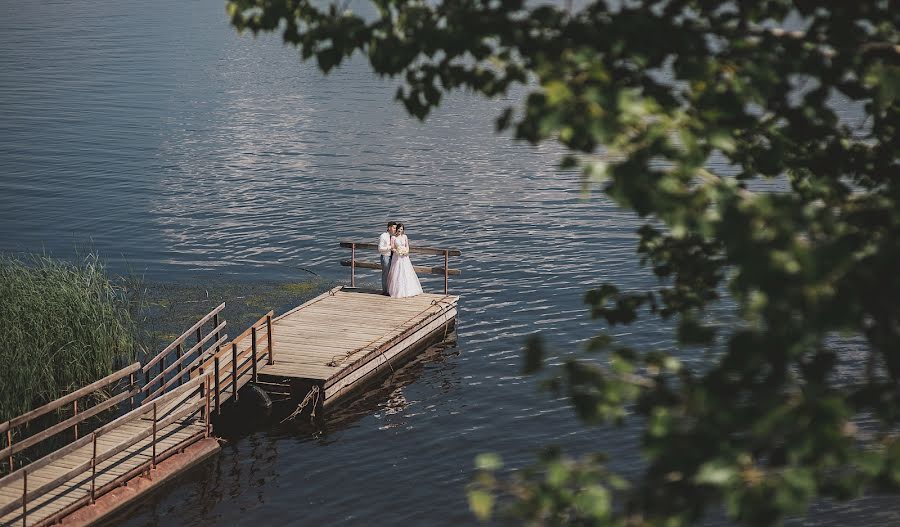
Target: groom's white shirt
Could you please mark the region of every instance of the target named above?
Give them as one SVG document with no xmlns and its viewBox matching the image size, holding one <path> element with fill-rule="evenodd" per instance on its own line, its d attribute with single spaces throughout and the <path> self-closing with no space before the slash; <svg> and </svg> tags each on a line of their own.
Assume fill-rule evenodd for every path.
<svg viewBox="0 0 900 527">
<path fill-rule="evenodd" d="M 387 232 L 383 232 L 379 238 L 378 251 L 381 255 L 390 256 L 391 252 L 391 245 L 390 241 L 391 235 Z"/>
</svg>

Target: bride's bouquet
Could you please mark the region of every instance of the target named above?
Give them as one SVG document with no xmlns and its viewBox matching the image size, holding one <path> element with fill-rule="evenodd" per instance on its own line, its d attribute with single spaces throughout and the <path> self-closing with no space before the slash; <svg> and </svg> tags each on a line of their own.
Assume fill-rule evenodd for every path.
<svg viewBox="0 0 900 527">
<path fill-rule="evenodd" d="M 398 246 L 397 249 L 397 253 L 401 256 L 407 256 L 409 253 L 409 248 L 405 246 Z"/>
</svg>

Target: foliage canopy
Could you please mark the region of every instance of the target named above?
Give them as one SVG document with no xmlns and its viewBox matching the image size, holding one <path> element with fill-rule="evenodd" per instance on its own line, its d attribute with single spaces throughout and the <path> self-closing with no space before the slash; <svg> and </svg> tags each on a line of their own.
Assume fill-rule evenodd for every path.
<svg viewBox="0 0 900 527">
<path fill-rule="evenodd" d="M 611 326 L 651 315 L 676 321 L 678 350 L 629 350 L 600 334 L 586 350 L 607 360 L 571 361 L 548 384 L 570 396 L 579 417 L 588 423 L 621 422 L 627 414 L 641 417 L 646 469 L 632 482 L 607 472 L 600 457 L 576 460 L 549 451 L 530 475 L 515 479 L 495 477 L 500 460 L 484 455 L 469 499 L 476 514 L 489 515 L 497 489 L 510 492 L 516 513 L 545 524 L 686 525 L 723 503 L 731 517 L 747 525 L 767 525 L 802 511 L 816 497 L 850 498 L 871 489 L 896 491 L 900 483 L 900 440 L 894 435 L 900 415 L 900 183 L 898 160 L 900 101 L 900 6 L 894 0 L 839 2 L 753 0 L 725 3 L 696 0 L 592 1 L 578 7 L 526 3 L 520 0 L 371 0 L 375 14 L 363 17 L 336 5 L 306 0 L 231 0 L 227 9 L 237 30 L 278 31 L 326 73 L 359 51 L 377 73 L 403 79 L 397 95 L 411 115 L 424 119 L 446 92 L 462 88 L 492 98 L 520 84 L 527 94 L 521 104 L 498 115 L 496 127 L 530 143 L 557 140 L 570 150 L 561 166 L 582 168 L 585 177 L 618 203 L 648 220 L 639 232 L 638 257 L 662 280 L 649 291 L 623 291 L 610 283 L 586 294 L 592 314 Z M 740 321 L 732 327 L 718 327 L 708 314 L 726 290 Z M 699 348 L 715 349 L 715 360 L 701 372 L 684 366 L 678 354 Z M 834 335 L 860 338 L 865 357 L 859 365 Z M 526 370 L 538 370 L 542 346 L 537 338 L 526 347 Z M 736 173 L 725 176 L 708 170 L 711 156 L 722 156 Z M 859 119 L 841 119 L 836 102 L 858 109 Z M 838 379 L 839 365 L 851 370 Z M 864 415 L 871 424 L 856 426 Z"/>
</svg>

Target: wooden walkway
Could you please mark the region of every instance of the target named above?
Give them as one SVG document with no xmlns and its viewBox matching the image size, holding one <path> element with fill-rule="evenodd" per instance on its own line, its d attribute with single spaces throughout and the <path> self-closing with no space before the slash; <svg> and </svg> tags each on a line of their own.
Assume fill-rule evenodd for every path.
<svg viewBox="0 0 900 527">
<path fill-rule="evenodd" d="M 328 405 L 382 371 L 391 363 L 438 333 L 442 334 L 456 318 L 458 297 L 444 294 L 423 294 L 407 298 L 393 298 L 374 293 L 350 291 L 340 287 L 331 290 L 276 318 L 273 323 L 275 358 L 274 364 L 262 366 L 259 374 L 280 382 L 295 379 L 304 380 L 319 388 L 324 405 Z"/>
<path fill-rule="evenodd" d="M 145 439 L 137 442 L 105 460 L 98 463 L 94 480 L 90 467 L 93 449 L 93 444 L 86 445 L 51 463 L 43 465 L 27 475 L 28 484 L 37 487 L 51 483 L 62 475 L 79 467 L 83 468 L 77 476 L 54 487 L 52 491 L 28 501 L 26 510 L 28 515 L 23 515 L 22 499 L 23 479 L 16 485 L 11 483 L 0 486 L 0 507 L 15 506 L 15 511 L 0 517 L 0 525 L 34 525 L 78 504 L 90 503 L 92 480 L 96 489 L 126 482 L 132 472 L 143 472 L 145 467 L 153 458 L 153 441 L 148 432 L 153 425 L 144 419 L 135 422 L 127 423 L 98 437 L 96 448 L 102 452 L 110 451 L 133 437 L 144 435 Z M 205 424 L 192 418 L 182 418 L 157 431 L 156 450 L 157 463 L 163 461 L 176 450 L 181 449 L 194 440 L 204 437 Z"/>
<path fill-rule="evenodd" d="M 209 436 L 209 424 L 202 411 L 207 402 L 198 389 L 209 380 L 204 376 L 189 382 L 146 405 L 140 406 L 93 430 L 87 435 L 15 471 L 0 479 L 0 525 L 39 525 L 58 520 L 82 506 L 91 504 L 104 493 L 156 468 L 157 464 L 163 462 L 193 443 Z M 132 396 L 134 390 L 123 394 Z"/>
</svg>

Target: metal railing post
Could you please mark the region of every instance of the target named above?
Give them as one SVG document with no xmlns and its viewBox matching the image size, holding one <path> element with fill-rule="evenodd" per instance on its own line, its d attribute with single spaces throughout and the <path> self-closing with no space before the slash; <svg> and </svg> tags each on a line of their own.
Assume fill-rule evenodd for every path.
<svg viewBox="0 0 900 527">
<path fill-rule="evenodd" d="M 78 403 L 77 398 L 73 403 L 73 416 L 77 416 L 78 414 Z M 74 425 L 74 439 L 77 440 L 78 438 L 78 425 L 77 421 Z"/>
<path fill-rule="evenodd" d="M 444 249 L 444 295 L 448 294 L 448 289 L 449 267 L 449 251 Z"/>
<path fill-rule="evenodd" d="M 96 470 L 96 462 L 97 440 L 97 434 L 93 432 L 92 447 L 92 460 L 91 467 L 92 471 L 91 476 L 91 482 L 90 503 L 93 504 L 95 500 L 95 492 Z"/>
<path fill-rule="evenodd" d="M 351 287 L 355 287 L 355 259 L 356 245 L 355 243 L 351 243 Z"/>
<path fill-rule="evenodd" d="M 251 363 L 252 371 L 252 378 L 254 383 L 258 381 L 257 364 L 257 329 L 254 325 L 252 328 L 251 326 L 252 350 L 252 359 Z"/>
<path fill-rule="evenodd" d="M 237 360 L 237 344 L 233 342 L 232 345 L 232 393 L 235 401 L 238 401 L 237 384 L 238 367 Z"/>
<path fill-rule="evenodd" d="M 152 437 L 152 448 L 151 469 L 155 469 L 156 465 L 156 450 L 157 428 L 157 403 L 155 400 L 153 403 L 153 414 Z"/>
<path fill-rule="evenodd" d="M 23 483 L 22 506 L 22 510 L 23 526 L 27 526 L 27 470 L 23 470 Z"/>
<path fill-rule="evenodd" d="M 205 392 L 205 437 L 209 438 L 210 432 L 210 422 L 211 418 L 210 413 L 210 387 L 209 376 L 207 375 L 204 382 Z"/>
<path fill-rule="evenodd" d="M 272 319 L 271 315 L 267 315 L 266 319 L 267 327 L 267 336 L 268 358 L 268 364 L 270 365 L 274 364 L 273 348 L 272 329 Z"/>
<path fill-rule="evenodd" d="M 215 409 L 217 414 L 221 414 L 220 403 L 220 375 L 219 358 L 217 355 L 214 359 L 215 391 Z"/>
</svg>

